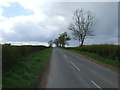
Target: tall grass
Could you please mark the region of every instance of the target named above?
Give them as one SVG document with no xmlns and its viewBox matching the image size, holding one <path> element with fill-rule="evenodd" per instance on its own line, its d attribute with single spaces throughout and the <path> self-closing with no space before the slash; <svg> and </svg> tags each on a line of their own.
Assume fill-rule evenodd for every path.
<svg viewBox="0 0 120 90">
<path fill-rule="evenodd" d="M 28 45 L 20 46 L 15 46 L 8 44 L 3 44 L 2 47 L 2 65 L 3 69 L 5 69 L 11 66 L 12 66 L 18 62 L 22 60 L 20 59 L 23 58 L 27 56 L 36 51 L 45 49 L 48 47 L 42 46 L 32 46 Z"/>
<path fill-rule="evenodd" d="M 120 68 L 120 61 L 111 59 L 98 55 L 94 53 L 91 53 L 82 51 L 72 50 L 74 49 L 70 50 L 70 51 L 83 55 L 87 56 L 99 61 L 112 66 L 116 68 Z"/>
<path fill-rule="evenodd" d="M 71 47 L 63 48 L 77 53 L 79 53 L 85 55 L 100 61 L 113 66 L 114 67 L 120 68 L 120 45 L 113 45 L 107 44 L 103 44 L 101 45 L 85 45 L 81 47 Z"/>
<path fill-rule="evenodd" d="M 38 78 L 40 73 L 42 73 L 42 71 L 48 61 L 48 58 L 52 50 L 52 48 L 47 48 L 49 49 L 40 50 L 35 52 L 30 55 L 28 55 L 28 56 L 21 59 L 21 61 L 13 65 L 15 66 L 8 68 L 6 69 L 8 70 L 3 70 L 2 85 L 2 87 L 3 89 L 8 88 L 33 88 L 33 87 L 36 82 Z"/>
<path fill-rule="evenodd" d="M 72 49 L 76 50 L 81 51 L 92 53 L 94 53 L 101 56 L 111 59 L 116 60 L 120 60 L 120 54 L 119 56 L 120 52 L 120 46 L 118 45 L 111 45 L 105 44 L 103 45 L 86 45 L 81 47 L 77 47 L 65 48 L 68 49 Z"/>
<path fill-rule="evenodd" d="M 3 65 L 2 72 L 2 86 L 3 90 L 5 88 L 30 88 L 34 86 L 32 85 L 34 85 L 36 81 L 39 76 L 39 75 L 45 66 L 48 61 L 48 56 L 50 55 L 52 48 L 44 47 L 46 46 L 32 46 L 28 45 L 20 46 L 14 46 L 9 44 L 5 44 L 3 45 L 2 46 L 2 67 Z"/>
</svg>

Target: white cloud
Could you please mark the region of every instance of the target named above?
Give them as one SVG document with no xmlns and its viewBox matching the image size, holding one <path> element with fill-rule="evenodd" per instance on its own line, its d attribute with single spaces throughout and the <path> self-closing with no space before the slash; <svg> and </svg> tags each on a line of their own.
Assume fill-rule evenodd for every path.
<svg viewBox="0 0 120 90">
<path fill-rule="evenodd" d="M 1 9 L 0 7 L 0 15 L 2 15 L 3 11 L 2 7 Z"/>
<path fill-rule="evenodd" d="M 51 39 L 55 39 L 58 35 L 64 31 L 66 31 L 69 23 L 72 18 L 73 12 L 71 12 L 77 8 L 85 8 L 86 10 L 90 8 L 90 10 L 93 10 L 93 13 L 97 13 L 97 17 L 99 21 L 97 25 L 96 30 L 97 35 L 108 34 L 109 31 L 109 33 L 108 40 L 106 41 L 112 41 L 112 40 L 116 41 L 116 37 L 113 37 L 113 34 L 112 32 L 111 34 L 111 28 L 114 30 L 115 29 L 115 31 L 114 33 L 116 33 L 117 30 L 114 27 L 116 27 L 115 24 L 116 20 L 118 18 L 114 18 L 114 16 L 116 17 L 117 16 L 116 11 L 116 9 L 112 7 L 111 9 L 110 5 L 115 5 L 106 3 L 101 4 L 97 3 L 98 4 L 92 3 L 86 3 L 88 4 L 82 3 L 46 3 L 42 0 L 43 1 L 37 0 L 2 0 L 2 3 L 1 1 L 0 6 L 4 6 L 9 7 L 14 3 L 16 2 L 26 9 L 29 9 L 33 11 L 34 12 L 30 15 L 24 15 L 7 18 L 2 16 L 2 14 L 4 11 L 1 7 L 0 10 L 0 19 L 1 17 L 0 24 L 0 41 L 7 42 L 9 41 L 14 42 L 18 41 L 23 42 L 25 43 L 26 41 L 33 42 L 31 41 L 39 42 L 37 41 L 43 42 L 47 42 Z M 104 35 L 101 41 L 101 37 L 99 37 L 93 38 L 90 42 L 90 38 L 87 43 L 95 43 L 99 42 L 103 43 L 106 37 Z M 115 26 L 111 27 L 114 23 L 115 25 L 113 25 Z M 115 15 L 111 14 L 112 13 L 116 14 Z M 109 39 L 110 35 L 112 38 L 110 38 Z M 104 22 L 104 26 L 103 24 L 102 22 Z M 110 14 L 109 16 L 107 15 Z M 111 10 L 108 10 L 109 9 Z M 114 34 L 115 35 L 117 34 Z"/>
<path fill-rule="evenodd" d="M 2 38 L 0 36 L 0 42 L 2 42 Z"/>
<path fill-rule="evenodd" d="M 65 18 L 62 16 L 58 16 L 58 19 L 61 21 L 65 21 Z"/>
<path fill-rule="evenodd" d="M 44 42 L 5 42 L 7 43 L 11 43 L 13 45 L 42 45 L 49 46 L 48 43 Z"/>
<path fill-rule="evenodd" d="M 9 7 L 10 5 L 9 0 L 0 0 L 0 8 L 2 6 Z"/>
<path fill-rule="evenodd" d="M 36 13 L 40 12 L 41 9 L 39 7 L 43 5 L 44 5 L 45 0 L 0 0 L 0 8 L 2 6 L 6 7 L 10 7 L 13 3 L 19 3 L 23 8 L 32 10 L 35 14 Z"/>
<path fill-rule="evenodd" d="M 52 39 L 54 38 L 50 36 L 55 36 L 53 35 L 60 33 L 58 32 L 64 31 L 59 29 L 64 26 L 65 26 L 65 23 L 62 22 L 66 22 L 65 21 L 64 17 L 59 15 L 59 16 L 54 15 L 51 17 L 50 17 L 46 15 L 44 14 L 46 13 L 36 13 L 31 15 L 25 16 L 17 16 L 9 18 L 8 18 L 5 20 L 1 22 L 0 23 L 0 32 L 2 33 L 0 33 L 3 39 L 1 40 L 8 41 L 18 41 L 16 40 L 21 41 L 40 41 L 38 40 L 43 41 L 47 41 L 51 38 Z M 60 27 L 57 26 L 62 26 Z"/>
<path fill-rule="evenodd" d="M 2 21 L 6 19 L 6 17 L 2 16 L 3 12 L 3 10 L 4 9 L 0 8 L 0 21 Z"/>
</svg>

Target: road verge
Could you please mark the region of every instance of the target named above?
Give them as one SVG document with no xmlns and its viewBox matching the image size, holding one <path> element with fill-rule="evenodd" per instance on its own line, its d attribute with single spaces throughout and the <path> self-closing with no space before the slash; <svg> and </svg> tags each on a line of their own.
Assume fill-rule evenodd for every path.
<svg viewBox="0 0 120 90">
<path fill-rule="evenodd" d="M 70 50 L 64 49 L 65 50 L 70 51 L 70 52 L 79 56 L 86 59 L 87 60 L 89 60 L 98 64 L 111 70 L 118 73 L 119 72 L 120 72 L 118 67 L 117 66 L 113 66 L 107 63 L 102 61 L 103 60 L 98 59 L 100 60 L 96 59 L 95 60 L 96 56 L 94 59 L 93 55 L 91 58 L 90 54 L 88 55 L 75 50 L 72 50 L 68 49 Z M 99 55 L 99 57 L 100 57 L 100 56 Z"/>
</svg>

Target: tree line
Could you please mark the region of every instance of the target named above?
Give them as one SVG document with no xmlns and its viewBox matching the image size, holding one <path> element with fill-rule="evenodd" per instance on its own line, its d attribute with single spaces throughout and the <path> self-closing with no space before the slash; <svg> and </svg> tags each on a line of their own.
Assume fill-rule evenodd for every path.
<svg viewBox="0 0 120 90">
<path fill-rule="evenodd" d="M 68 45 L 68 41 L 72 39 L 68 36 L 67 32 L 63 32 L 65 33 L 60 34 L 58 38 L 57 37 L 54 41 L 50 40 L 48 43 L 50 48 L 51 47 L 53 46 L 54 43 L 57 47 L 65 47 L 65 45 Z"/>
<path fill-rule="evenodd" d="M 73 39 L 77 40 L 77 42 L 78 40 L 80 45 L 78 46 L 83 46 L 83 44 L 86 38 L 90 36 L 94 36 L 94 31 L 92 27 L 95 25 L 95 16 L 90 12 L 92 11 L 86 11 L 82 9 L 76 9 L 73 13 L 73 19 L 69 26 L 68 25 L 68 30 L 70 30 L 72 34 Z M 68 42 L 70 39 L 71 41 L 71 37 L 66 33 L 68 32 L 65 32 L 61 34 L 60 33 L 59 37 L 54 40 L 50 40 L 48 43 L 50 47 L 52 47 L 54 43 L 57 47 L 65 47 L 65 45 L 69 45 Z"/>
</svg>

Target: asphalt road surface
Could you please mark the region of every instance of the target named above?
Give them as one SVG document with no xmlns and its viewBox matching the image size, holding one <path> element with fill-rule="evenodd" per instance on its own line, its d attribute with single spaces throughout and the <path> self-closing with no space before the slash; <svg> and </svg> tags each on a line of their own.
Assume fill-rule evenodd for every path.
<svg viewBox="0 0 120 90">
<path fill-rule="evenodd" d="M 58 48 L 54 48 L 52 54 L 50 65 L 49 72 L 47 80 L 46 88 L 97 88 L 101 90 L 103 89 L 101 88 L 118 88 L 118 74 L 108 69 L 97 64 L 93 62 L 80 57 L 75 54 L 72 53 L 68 51 L 63 50 Z"/>
</svg>

